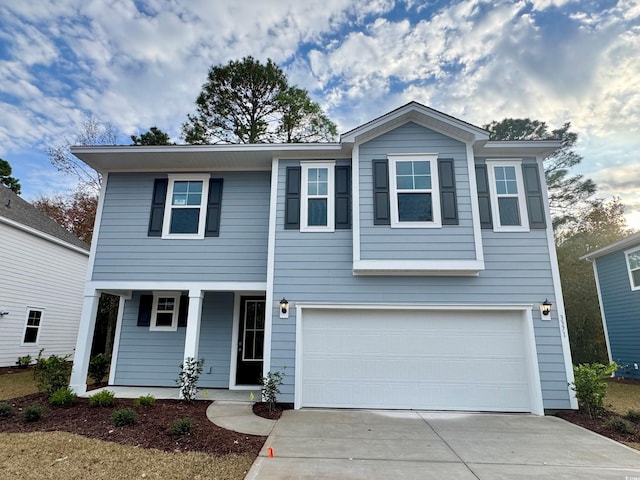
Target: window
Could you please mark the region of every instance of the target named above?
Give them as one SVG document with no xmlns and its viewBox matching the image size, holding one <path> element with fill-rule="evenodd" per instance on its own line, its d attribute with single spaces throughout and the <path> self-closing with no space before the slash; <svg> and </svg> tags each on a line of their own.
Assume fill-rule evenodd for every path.
<svg viewBox="0 0 640 480">
<path fill-rule="evenodd" d="M 488 160 L 487 163 L 492 209 L 494 213 L 494 231 L 529 231 L 529 224 L 523 182 L 521 160 L 506 160 L 494 161 Z"/>
<path fill-rule="evenodd" d="M 391 223 L 391 228 L 408 228 L 441 227 L 441 219 L 437 164 L 437 155 L 389 155 L 389 160 Z"/>
<path fill-rule="evenodd" d="M 259 361 L 263 360 L 264 344 L 265 312 L 265 300 L 245 300 L 243 335 L 243 361 Z"/>
<path fill-rule="evenodd" d="M 206 214 L 206 206 L 209 184 L 209 175 L 170 175 L 165 207 L 165 219 L 162 234 L 162 238 L 204 238 Z"/>
<path fill-rule="evenodd" d="M 626 258 L 628 271 L 632 290 L 636 290 L 640 289 L 640 248 L 636 248 L 636 249 L 625 251 Z"/>
<path fill-rule="evenodd" d="M 23 344 L 37 344 L 39 334 L 43 311 L 42 309 L 30 308 L 28 311 L 26 322 L 24 335 L 23 340 Z"/>
<path fill-rule="evenodd" d="M 155 293 L 153 299 L 153 306 L 151 314 L 150 330 L 163 331 L 176 331 L 178 322 L 180 294 L 179 292 L 163 292 L 161 293 Z"/>
<path fill-rule="evenodd" d="M 301 179 L 302 189 L 301 231 L 334 231 L 334 218 L 335 214 L 334 207 L 334 162 L 306 162 L 302 164 L 302 175 Z"/>
</svg>

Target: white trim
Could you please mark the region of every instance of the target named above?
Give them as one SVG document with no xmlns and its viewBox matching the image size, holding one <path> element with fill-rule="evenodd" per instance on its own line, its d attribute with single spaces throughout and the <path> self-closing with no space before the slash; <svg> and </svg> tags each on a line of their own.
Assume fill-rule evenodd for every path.
<svg viewBox="0 0 640 480">
<path fill-rule="evenodd" d="M 589 260 L 592 264 L 596 286 L 599 303 L 599 306 L 601 314 L 601 318 L 605 339 L 609 363 L 613 362 L 609 336 L 604 307 L 599 279 L 598 275 L 597 266 L 597 261 Z"/>
<path fill-rule="evenodd" d="M 634 282 L 631 266 L 629 260 L 629 255 L 636 252 L 640 252 L 640 246 L 633 248 L 624 251 L 624 255 L 630 284 L 631 291 L 640 290 L 640 284 L 636 286 Z M 640 270 L 639 268 L 634 270 Z"/>
<path fill-rule="evenodd" d="M 300 161 L 301 171 L 301 191 L 300 222 L 300 232 L 335 232 L 335 161 L 325 161 L 321 162 L 311 161 Z M 308 191 L 308 170 L 312 168 L 327 169 L 327 195 L 315 195 L 309 196 Z M 327 226 L 321 226 L 308 225 L 308 201 L 311 199 L 324 199 L 327 201 Z"/>
<path fill-rule="evenodd" d="M 624 248 L 635 246 L 639 246 L 637 245 L 640 244 L 640 232 L 636 232 L 620 240 L 580 257 L 581 260 L 592 260 L 594 259 Z"/>
<path fill-rule="evenodd" d="M 25 318 L 21 341 L 21 346 L 38 346 L 41 333 L 42 323 L 44 315 L 46 309 L 44 307 L 28 306 L 26 308 L 26 316 Z M 37 327 L 37 330 L 35 342 L 24 342 L 28 325 L 29 316 L 32 311 L 36 312 L 40 312 L 40 316 L 39 323 Z"/>
<path fill-rule="evenodd" d="M 95 265 L 98 241 L 100 233 L 101 223 L 109 175 L 107 172 L 102 175 L 102 181 L 96 211 L 96 216 L 94 221 L 91 246 L 86 275 L 86 282 L 90 282 L 93 276 Z"/>
<path fill-rule="evenodd" d="M 90 292 L 94 290 L 102 290 L 115 292 L 122 291 L 128 292 L 133 290 L 152 291 L 183 291 L 193 289 L 199 289 L 205 291 L 249 291 L 262 292 L 266 290 L 267 282 L 196 282 L 174 281 L 91 281 L 86 284 L 85 292 Z"/>
<path fill-rule="evenodd" d="M 197 361 L 199 358 L 199 343 L 204 292 L 198 289 L 191 289 L 189 292 L 189 303 L 187 315 L 187 323 L 185 333 L 184 342 L 183 359 L 185 365 L 190 358 Z M 178 309 L 179 311 L 179 302 Z"/>
<path fill-rule="evenodd" d="M 168 181 L 167 192 L 165 200 L 164 214 L 161 239 L 203 239 L 205 235 L 205 231 L 207 211 L 207 206 L 209 187 L 209 181 L 212 174 L 168 174 Z M 174 233 L 170 232 L 171 219 L 173 214 L 173 209 L 194 209 L 197 205 L 173 205 L 172 202 L 174 186 L 176 181 L 202 182 L 201 201 L 199 207 L 198 232 L 194 234 Z"/>
<path fill-rule="evenodd" d="M 472 146 L 470 143 L 466 143 L 466 148 L 468 175 L 469 181 L 469 191 L 471 203 L 472 225 L 473 225 L 474 239 L 476 255 L 476 260 L 484 262 L 483 245 L 481 222 L 480 221 L 479 205 L 477 193 L 477 181 L 475 171 L 475 159 Z"/>
<path fill-rule="evenodd" d="M 522 170 L 522 159 L 486 159 L 491 206 L 494 213 L 493 232 L 529 232 L 529 223 L 528 216 Z M 496 186 L 495 167 L 514 167 L 517 189 L 518 189 L 517 196 L 520 220 L 520 225 L 501 225 L 500 220 L 499 197 L 505 197 L 505 194 L 498 194 L 496 190 Z M 509 199 L 512 195 L 506 196 Z"/>
<path fill-rule="evenodd" d="M 432 275 L 443 276 L 476 276 L 485 268 L 484 261 L 479 260 L 389 260 L 358 260 L 353 262 L 353 275 L 415 275 L 428 276 Z"/>
<path fill-rule="evenodd" d="M 36 229 L 10 219 L 0 216 L 0 222 L 38 237 L 50 242 L 84 255 L 90 256 L 90 252 L 87 250 L 69 243 L 54 236 L 48 234 Z"/>
<path fill-rule="evenodd" d="M 575 392 L 569 386 L 574 380 L 573 368 L 566 316 L 556 249 L 554 235 L 549 206 L 548 194 L 546 186 L 543 162 L 543 158 L 539 157 L 537 159 L 539 173 L 542 183 L 542 188 L 541 188 L 547 228 L 546 227 L 547 246 L 549 255 L 555 299 L 559 325 L 561 342 L 564 360 L 565 371 L 567 378 L 567 388 L 569 395 L 571 409 L 578 409 L 578 404 Z"/>
<path fill-rule="evenodd" d="M 351 177 L 352 183 L 352 249 L 353 262 L 359 261 L 361 256 L 360 233 L 360 169 L 359 148 L 360 144 L 356 143 L 353 148 L 352 153 L 352 173 Z"/>
<path fill-rule="evenodd" d="M 311 151 L 342 150 L 342 143 L 330 142 L 320 142 L 318 143 L 259 143 L 249 144 L 245 143 L 239 144 L 175 145 L 157 146 L 133 146 L 129 145 L 119 146 L 72 146 L 71 151 L 75 156 L 86 154 L 110 154 L 126 152 L 145 153 L 149 154 L 168 153 L 174 153 L 201 152 L 205 153 L 224 152 L 249 152 L 260 151 L 277 152 L 289 151 L 296 153 L 299 151 Z"/>
<path fill-rule="evenodd" d="M 237 366 L 239 331 L 239 322 L 240 302 L 241 294 L 238 292 L 234 292 L 234 300 L 232 316 L 231 360 L 229 376 L 229 389 L 235 389 L 236 387 Z"/>
<path fill-rule="evenodd" d="M 119 349 L 122 326 L 125 306 L 127 298 L 124 296 L 119 296 L 119 300 L 114 340 L 111 359 L 110 372 L 108 381 L 109 385 L 113 385 L 115 382 L 117 364 Z"/>
<path fill-rule="evenodd" d="M 152 331 L 177 331 L 177 327 L 179 314 L 181 293 L 173 291 L 153 291 L 153 300 L 152 307 L 149 330 Z M 174 298 L 174 307 L 172 311 L 172 321 L 170 326 L 157 326 L 158 304 L 158 300 L 161 298 Z"/>
<path fill-rule="evenodd" d="M 96 290 L 87 290 L 84 296 L 81 316 L 78 329 L 74 359 L 70 381 L 70 388 L 78 395 L 82 395 L 86 393 L 86 381 L 92 343 L 93 339 L 100 296 L 100 292 Z"/>
<path fill-rule="evenodd" d="M 441 228 L 440 191 L 439 186 L 438 157 L 438 153 L 410 154 L 393 154 L 387 154 L 389 173 L 390 210 L 391 216 L 390 224 L 391 228 Z M 431 195 L 432 221 L 407 221 L 401 222 L 399 216 L 398 193 L 428 193 Z M 431 189 L 413 189 L 409 190 L 403 189 L 398 190 L 397 185 L 397 178 L 396 163 L 399 162 L 429 162 L 430 167 Z"/>
<path fill-rule="evenodd" d="M 302 365 L 304 347 L 302 333 L 303 310 L 331 309 L 348 310 L 411 310 L 434 311 L 442 310 L 449 311 L 507 311 L 518 312 L 519 320 L 524 323 L 523 334 L 526 335 L 525 344 L 531 406 L 531 413 L 538 415 L 544 415 L 543 403 L 535 336 L 532 317 L 533 304 L 382 304 L 374 304 L 305 303 L 296 305 L 296 339 L 295 364 L 294 408 L 299 410 L 302 406 L 301 394 L 303 370 Z"/>
</svg>

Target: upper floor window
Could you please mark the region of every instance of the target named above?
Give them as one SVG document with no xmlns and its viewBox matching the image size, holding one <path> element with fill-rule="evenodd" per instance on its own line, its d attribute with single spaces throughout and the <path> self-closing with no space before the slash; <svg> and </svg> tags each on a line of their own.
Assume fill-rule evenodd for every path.
<svg viewBox="0 0 640 480">
<path fill-rule="evenodd" d="M 521 160 L 487 160 L 487 164 L 490 195 L 492 209 L 494 213 L 493 231 L 529 231 L 529 224 L 522 173 Z"/>
<path fill-rule="evenodd" d="M 173 331 L 177 330 L 179 311 L 180 292 L 162 292 L 160 293 L 155 293 L 153 297 L 153 306 L 151 314 L 150 330 L 165 331 Z"/>
<path fill-rule="evenodd" d="M 628 271 L 632 290 L 636 290 L 640 289 L 640 248 L 636 248 L 636 249 L 625 251 L 626 258 Z"/>
<path fill-rule="evenodd" d="M 207 212 L 206 205 L 209 186 L 209 175 L 181 175 L 169 175 L 169 181 L 165 207 L 165 220 L 163 224 L 162 237 L 195 238 L 204 238 L 206 216 Z"/>
<path fill-rule="evenodd" d="M 391 226 L 397 228 L 408 228 L 441 227 L 441 219 L 437 155 L 389 155 L 390 196 L 391 216 Z"/>
<path fill-rule="evenodd" d="M 42 309 L 30 308 L 28 311 L 26 322 L 24 335 L 23 340 L 23 344 L 37 344 L 38 339 L 39 335 L 43 311 Z"/>
<path fill-rule="evenodd" d="M 335 214 L 334 205 L 334 174 L 335 162 L 303 162 L 301 166 L 302 201 L 300 215 L 301 223 L 300 227 L 301 231 L 334 231 L 334 218 Z"/>
</svg>

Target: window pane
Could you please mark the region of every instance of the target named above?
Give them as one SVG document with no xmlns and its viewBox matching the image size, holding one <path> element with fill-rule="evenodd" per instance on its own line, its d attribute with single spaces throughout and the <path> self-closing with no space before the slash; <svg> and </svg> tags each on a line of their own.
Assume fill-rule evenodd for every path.
<svg viewBox="0 0 640 480">
<path fill-rule="evenodd" d="M 632 272 L 633 283 L 634 287 L 640 287 L 640 270 L 636 270 Z"/>
<path fill-rule="evenodd" d="M 327 182 L 320 182 L 318 183 L 317 194 L 320 195 L 327 195 L 328 191 L 328 186 Z"/>
<path fill-rule="evenodd" d="M 431 176 L 421 175 L 419 176 L 415 176 L 414 179 L 414 183 L 415 189 L 430 189 L 432 188 L 431 183 Z"/>
<path fill-rule="evenodd" d="M 327 182 L 328 178 L 328 169 L 326 168 L 319 168 L 321 169 L 317 169 L 317 175 L 318 181 L 323 182 Z"/>
<path fill-rule="evenodd" d="M 194 233 L 198 233 L 198 228 L 200 209 L 187 208 L 181 209 L 175 208 L 177 209 L 172 209 L 171 216 L 170 233 L 183 233 L 187 234 Z"/>
<path fill-rule="evenodd" d="M 201 203 L 201 193 L 189 193 L 187 197 L 187 204 L 190 205 L 200 205 Z"/>
<path fill-rule="evenodd" d="M 504 168 L 504 177 L 506 180 L 510 180 L 515 181 L 516 177 L 515 171 L 515 167 L 511 166 L 502 167 Z"/>
<path fill-rule="evenodd" d="M 259 302 L 257 303 L 256 314 L 257 318 L 256 327 L 258 329 L 263 330 L 265 325 L 265 307 L 264 302 Z"/>
<path fill-rule="evenodd" d="M 187 203 L 187 194 L 185 193 L 174 193 L 172 201 L 172 205 L 180 206 L 182 205 L 186 205 Z"/>
<path fill-rule="evenodd" d="M 432 206 L 432 199 L 430 193 L 400 193 L 398 196 L 398 204 L 399 222 L 428 222 L 433 221 Z"/>
<path fill-rule="evenodd" d="M 255 302 L 249 300 L 246 304 L 245 325 L 245 329 L 255 329 L 255 317 L 256 315 Z"/>
<path fill-rule="evenodd" d="M 399 175 L 412 175 L 413 173 L 412 162 L 396 162 L 396 174 Z"/>
<path fill-rule="evenodd" d="M 245 331 L 244 358 L 248 360 L 254 359 L 254 331 Z"/>
<path fill-rule="evenodd" d="M 640 268 L 640 251 L 635 251 L 637 252 L 632 252 L 628 254 L 628 258 L 630 269 L 633 270 Z"/>
<path fill-rule="evenodd" d="M 173 192 L 176 193 L 186 193 L 188 190 L 188 186 L 189 182 L 185 181 L 176 181 L 175 183 L 174 181 Z"/>
<path fill-rule="evenodd" d="M 175 306 L 175 299 L 172 297 L 159 297 L 158 300 L 158 305 L 157 310 L 160 311 L 173 311 Z"/>
<path fill-rule="evenodd" d="M 317 195 L 318 193 L 318 184 L 314 182 L 310 182 L 308 185 L 308 195 Z"/>
<path fill-rule="evenodd" d="M 413 177 L 409 176 L 397 176 L 396 181 L 396 185 L 398 189 L 402 189 L 409 190 L 413 189 Z"/>
<path fill-rule="evenodd" d="M 518 202 L 517 198 L 508 197 L 498 198 L 499 211 L 500 217 L 500 224 L 503 226 L 519 226 L 521 225 L 519 209 Z"/>
<path fill-rule="evenodd" d="M 25 333 L 24 339 L 24 343 L 36 343 L 37 338 L 38 328 L 36 327 L 27 327 Z"/>
<path fill-rule="evenodd" d="M 256 332 L 255 345 L 255 359 L 260 360 L 264 359 L 263 358 L 264 346 L 264 333 L 260 332 Z"/>
<path fill-rule="evenodd" d="M 309 182 L 317 182 L 318 178 L 318 169 L 316 168 L 312 168 L 308 169 L 308 178 Z"/>
<path fill-rule="evenodd" d="M 172 327 L 173 313 L 169 312 L 158 312 L 156 316 L 156 326 L 159 327 Z"/>
<path fill-rule="evenodd" d="M 38 311 L 30 310 L 27 322 L 27 325 L 32 326 L 39 326 L 42 312 Z"/>
<path fill-rule="evenodd" d="M 308 226 L 327 226 L 327 199 L 308 199 Z"/>
<path fill-rule="evenodd" d="M 414 172 L 412 172 L 416 175 L 429 175 L 431 174 L 430 167 L 430 162 L 422 161 L 416 161 L 418 162 L 413 162 L 413 166 Z"/>
</svg>

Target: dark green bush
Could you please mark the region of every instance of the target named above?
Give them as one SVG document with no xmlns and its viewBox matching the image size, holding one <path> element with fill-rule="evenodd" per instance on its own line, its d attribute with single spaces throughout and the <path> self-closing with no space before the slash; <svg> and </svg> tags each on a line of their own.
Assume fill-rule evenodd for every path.
<svg viewBox="0 0 640 480">
<path fill-rule="evenodd" d="M 260 379 L 261 390 L 262 396 L 268 406 L 270 412 L 274 410 L 277 402 L 277 398 L 280 393 L 280 386 L 282 385 L 284 378 L 284 371 L 287 367 L 283 367 L 283 371 L 273 372 L 267 372 L 267 376 Z"/>
<path fill-rule="evenodd" d="M 25 407 L 21 414 L 21 419 L 25 422 L 35 422 L 40 420 L 44 414 L 44 408 L 39 405 L 32 405 Z"/>
<path fill-rule="evenodd" d="M 108 407 L 112 406 L 115 402 L 115 396 L 114 392 L 107 390 L 103 390 L 90 396 L 88 400 L 91 407 Z"/>
<path fill-rule="evenodd" d="M 55 355 L 45 358 L 42 356 L 43 348 L 39 353 L 35 361 L 34 372 L 34 377 L 38 385 L 39 391 L 47 393 L 49 395 L 60 389 L 67 387 L 72 366 L 68 359 L 69 355 L 62 357 Z"/>
<path fill-rule="evenodd" d="M 574 367 L 574 382 L 570 384 L 571 388 L 575 391 L 580 407 L 584 408 L 591 418 L 595 418 L 603 410 L 604 400 L 607 390 L 607 384 L 602 379 L 610 375 L 618 369 L 618 365 L 614 362 L 609 365 L 604 365 L 599 363 L 587 364 L 582 364 Z"/>
<path fill-rule="evenodd" d="M 105 353 L 101 353 L 93 357 L 90 361 L 88 369 L 88 375 L 93 381 L 97 383 L 101 383 L 107 375 L 110 365 L 111 359 L 111 355 Z"/>
<path fill-rule="evenodd" d="M 132 409 L 128 408 L 124 408 L 115 411 L 112 415 L 112 420 L 115 426 L 121 427 L 128 425 L 132 425 L 136 423 L 137 415 Z"/>
<path fill-rule="evenodd" d="M 625 416 L 626 419 L 636 423 L 640 423 L 640 410 L 638 410 L 630 409 Z"/>
<path fill-rule="evenodd" d="M 152 406 L 155 402 L 155 398 L 151 395 L 147 395 L 145 396 L 141 396 L 134 400 L 134 405 L 138 407 L 148 407 Z"/>
<path fill-rule="evenodd" d="M 175 420 L 172 424 L 172 433 L 175 435 L 187 435 L 191 433 L 191 425 L 192 423 L 190 418 L 182 418 Z"/>
<path fill-rule="evenodd" d="M 8 417 L 12 415 L 13 413 L 12 409 L 13 410 L 11 405 L 5 402 L 0 402 L 0 417 Z"/>
<path fill-rule="evenodd" d="M 611 417 L 607 422 L 608 426 L 620 433 L 628 434 L 634 432 L 634 427 L 632 423 L 625 419 L 621 417 Z"/>
<path fill-rule="evenodd" d="M 66 387 L 58 390 L 53 393 L 49 398 L 49 403 L 54 406 L 73 405 L 78 397 L 75 394 L 70 388 Z"/>
</svg>

